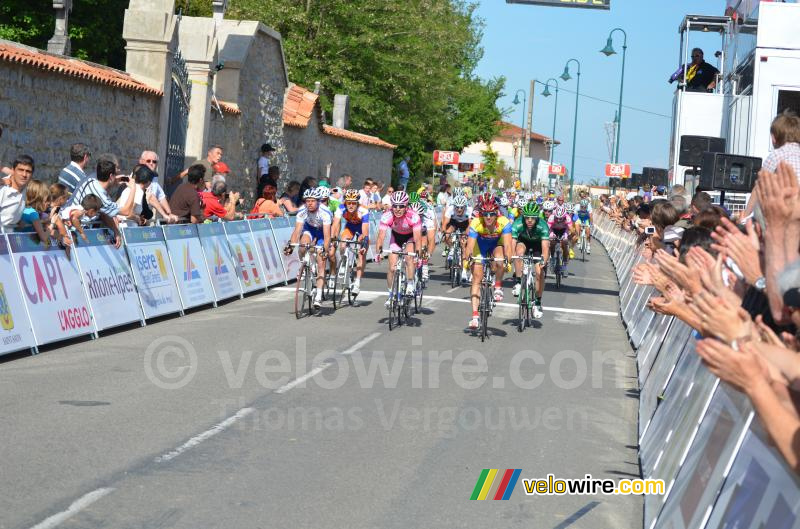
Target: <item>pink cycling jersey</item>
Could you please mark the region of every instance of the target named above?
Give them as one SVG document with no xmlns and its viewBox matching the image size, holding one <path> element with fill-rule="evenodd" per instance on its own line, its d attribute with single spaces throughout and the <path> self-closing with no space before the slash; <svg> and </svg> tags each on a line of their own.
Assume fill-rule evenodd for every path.
<svg viewBox="0 0 800 529">
<path fill-rule="evenodd" d="M 394 233 L 401 234 L 411 234 L 415 229 L 420 230 L 422 225 L 420 216 L 412 209 L 408 208 L 404 216 L 397 218 L 392 211 L 387 211 L 381 216 L 379 230 L 385 231 L 390 228 Z"/>
<path fill-rule="evenodd" d="M 548 226 L 552 229 L 554 224 L 556 224 L 556 219 L 555 214 L 551 214 L 547 220 Z M 566 215 L 563 219 L 563 223 L 568 229 L 572 224 L 572 220 L 571 215 Z"/>
</svg>

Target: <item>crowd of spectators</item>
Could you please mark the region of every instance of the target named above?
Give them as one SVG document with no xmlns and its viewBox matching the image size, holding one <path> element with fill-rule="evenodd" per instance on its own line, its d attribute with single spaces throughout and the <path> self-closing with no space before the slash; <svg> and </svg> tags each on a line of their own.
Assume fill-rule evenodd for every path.
<svg viewBox="0 0 800 529">
<path fill-rule="evenodd" d="M 771 129 L 775 149 L 765 161 L 759 174 L 747 209 L 735 215 L 713 202 L 706 191 L 690 196 L 684 187 L 675 185 L 665 194 L 654 192 L 651 197 L 631 196 L 602 196 L 602 210 L 623 229 L 637 234 L 643 262 L 635 267 L 633 278 L 638 285 L 651 285 L 660 293 L 649 300 L 648 307 L 657 313 L 674 316 L 691 326 L 699 335 L 696 351 L 710 371 L 748 396 L 765 428 L 791 467 L 800 474 L 800 319 L 800 155 L 800 120 L 795 114 L 785 113 L 774 119 Z"/>
</svg>

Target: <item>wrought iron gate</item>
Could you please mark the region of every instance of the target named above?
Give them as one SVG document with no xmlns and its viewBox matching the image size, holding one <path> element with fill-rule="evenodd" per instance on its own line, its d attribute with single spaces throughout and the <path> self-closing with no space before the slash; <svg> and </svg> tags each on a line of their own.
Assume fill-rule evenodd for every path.
<svg viewBox="0 0 800 529">
<path fill-rule="evenodd" d="M 188 72 L 185 61 L 178 50 L 174 56 L 171 67 L 171 90 L 167 131 L 167 149 L 166 160 L 163 168 L 164 180 L 167 185 L 167 191 L 170 195 L 177 185 L 171 183 L 172 179 L 184 169 L 185 159 L 185 146 L 188 124 L 189 105 L 191 88 L 188 77 Z"/>
</svg>

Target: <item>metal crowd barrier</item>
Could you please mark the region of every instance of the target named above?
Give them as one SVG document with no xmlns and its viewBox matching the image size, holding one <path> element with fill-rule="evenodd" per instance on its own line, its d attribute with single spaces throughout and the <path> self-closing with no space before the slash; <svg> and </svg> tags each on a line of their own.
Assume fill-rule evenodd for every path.
<svg viewBox="0 0 800 529">
<path fill-rule="evenodd" d="M 774 447 L 754 416 L 752 407 L 746 396 L 721 382 L 704 367 L 695 351 L 696 333 L 687 325 L 673 317 L 655 314 L 645 306 L 655 291 L 652 287 L 635 285 L 632 276 L 633 267 L 642 260 L 635 235 L 621 229 L 605 215 L 599 215 L 594 236 L 606 249 L 614 265 L 620 288 L 620 313 L 637 357 L 639 397 L 639 456 L 643 479 L 664 479 L 666 495 L 645 495 L 644 528 L 787 528 L 800 526 L 800 481 Z"/>
</svg>

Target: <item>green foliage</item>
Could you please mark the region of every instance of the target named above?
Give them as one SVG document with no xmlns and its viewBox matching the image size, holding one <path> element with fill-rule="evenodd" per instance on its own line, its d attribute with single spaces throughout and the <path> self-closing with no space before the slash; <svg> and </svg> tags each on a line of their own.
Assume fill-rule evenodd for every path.
<svg viewBox="0 0 800 529">
<path fill-rule="evenodd" d="M 69 20 L 69 33 L 71 40 L 73 56 L 117 68 L 122 70 L 125 65 L 124 41 L 122 35 L 124 12 L 128 5 L 128 0 L 74 0 Z M 43 49 L 47 48 L 47 41 L 52 37 L 55 26 L 55 12 L 52 6 L 52 0 L 1 0 L 0 5 L 0 38 L 10 40 Z"/>
</svg>

